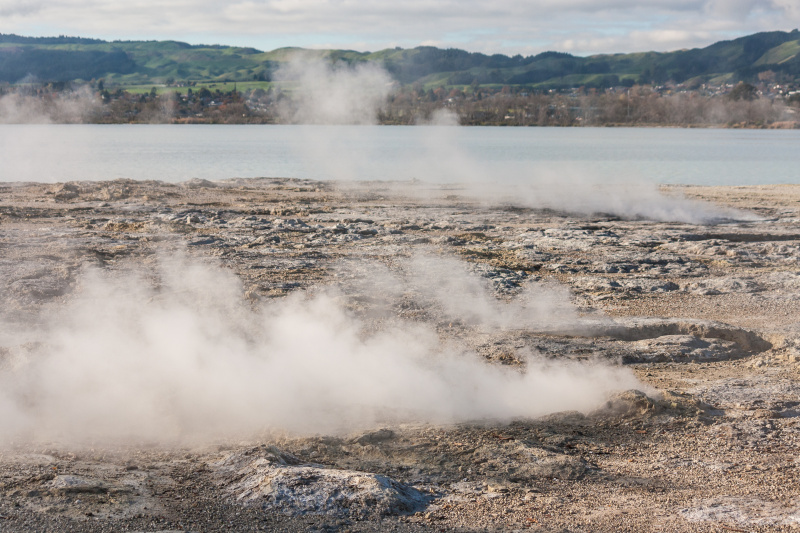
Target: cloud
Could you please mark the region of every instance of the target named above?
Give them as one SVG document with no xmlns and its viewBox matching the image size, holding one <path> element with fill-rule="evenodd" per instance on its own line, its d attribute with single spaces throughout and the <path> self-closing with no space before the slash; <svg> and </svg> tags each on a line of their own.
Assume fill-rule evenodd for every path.
<svg viewBox="0 0 800 533">
<path fill-rule="evenodd" d="M 376 50 L 396 45 L 414 46 L 427 41 L 474 51 L 530 54 L 546 50 L 565 50 L 580 54 L 673 49 L 707 45 L 719 40 L 765 30 L 790 29 L 800 25 L 800 8 L 795 0 L 658 0 L 644 3 L 634 0 L 599 2 L 591 0 L 552 0 L 480 2 L 476 0 L 392 3 L 375 0 L 346 0 L 335 2 L 320 0 L 249 0 L 226 2 L 176 0 L 127 2 L 60 0 L 42 0 L 33 3 L 16 0 L 0 0 L 0 15 L 4 16 L 5 32 L 40 35 L 42 31 L 122 39 L 182 39 L 197 42 L 249 45 L 268 50 L 281 46 L 316 46 Z"/>
<path fill-rule="evenodd" d="M 642 31 L 636 30 L 623 35 L 599 36 L 591 32 L 584 32 L 559 42 L 556 48 L 560 51 L 575 53 L 580 53 L 587 50 L 616 50 L 639 51 L 678 50 L 676 49 L 703 47 L 716 40 L 714 32 L 706 30 L 695 31 L 676 29 Z"/>
<path fill-rule="evenodd" d="M 15 0 L 2 0 L 0 3 L 0 17 L 9 18 L 20 16 L 30 16 L 39 12 L 45 2 L 41 1 Z"/>
<path fill-rule="evenodd" d="M 742 20 L 746 19 L 755 10 L 759 8 L 766 8 L 768 9 L 772 7 L 772 2 L 765 2 L 757 0 L 710 0 L 706 5 L 706 10 L 710 16 L 727 19 Z"/>
</svg>

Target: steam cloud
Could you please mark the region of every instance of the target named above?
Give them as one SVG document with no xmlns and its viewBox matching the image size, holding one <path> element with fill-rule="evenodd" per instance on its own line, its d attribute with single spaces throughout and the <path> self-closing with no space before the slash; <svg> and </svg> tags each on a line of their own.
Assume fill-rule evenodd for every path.
<svg viewBox="0 0 800 533">
<path fill-rule="evenodd" d="M 483 362 L 476 354 L 442 341 L 429 324 L 397 320 L 376 331 L 346 310 L 341 293 L 331 290 L 299 294 L 255 307 L 243 300 L 239 279 L 226 270 L 180 256 L 163 259 L 157 271 L 87 271 L 80 292 L 65 309 L 42 321 L 39 328 L 3 328 L 0 348 L 0 442 L 22 442 L 52 439 L 81 443 L 103 441 L 168 442 L 238 436 L 254 436 L 262 431 L 288 431 L 302 434 L 343 431 L 388 422 L 442 422 L 534 416 L 567 409 L 590 410 L 602 402 L 611 391 L 638 386 L 629 370 L 600 363 L 584 364 L 550 361 L 531 353 L 525 372 Z M 470 301 L 444 301 L 448 313 L 479 322 L 499 310 L 504 318 L 483 324 L 490 328 L 521 319 L 527 328 L 550 308 L 547 298 L 539 299 L 540 310 L 525 303 L 506 307 L 474 289 Z M 413 268 L 428 268 L 429 278 L 440 279 L 449 268 L 447 262 L 435 273 L 428 258 Z M 395 294 L 410 290 L 427 291 L 429 287 L 412 287 L 411 280 L 394 288 Z M 482 300 L 483 312 L 466 307 Z M 457 284 L 470 276 L 456 273 Z M 397 281 L 384 277 L 382 283 L 396 285 Z M 441 302 L 442 290 L 430 297 Z"/>
<path fill-rule="evenodd" d="M 459 126 L 458 116 L 446 109 L 434 111 L 430 118 L 418 120 L 420 144 L 408 150 L 399 178 L 418 177 L 424 182 L 461 185 L 465 196 L 486 201 L 507 203 L 530 208 L 545 208 L 580 214 L 609 214 L 626 218 L 642 218 L 659 221 L 699 224 L 713 223 L 723 220 L 756 220 L 755 215 L 677 196 L 665 196 L 656 185 L 633 176 L 621 176 L 612 180 L 602 178 L 587 167 L 568 166 L 531 168 L 500 161 L 487 166 L 459 146 L 454 129 L 441 126 Z M 299 58 L 290 62 L 278 72 L 278 79 L 297 81 L 297 94 L 294 106 L 283 109 L 285 120 L 295 123 L 316 124 L 347 124 L 368 125 L 377 124 L 378 113 L 391 91 L 392 83 L 388 73 L 373 65 L 346 66 Z M 325 168 L 323 178 L 352 179 L 363 174 L 361 170 L 372 155 L 360 151 L 328 131 L 313 132 L 302 148 L 304 156 L 316 162 L 318 167 Z"/>
<path fill-rule="evenodd" d="M 555 332 L 576 329 L 579 320 L 575 309 L 570 302 L 569 290 L 564 286 L 541 283 L 527 285 L 511 302 L 501 301 L 493 296 L 485 280 L 468 272 L 462 262 L 455 259 L 429 256 L 416 256 L 411 263 L 411 286 L 419 292 L 421 298 L 441 308 L 444 315 L 468 324 L 477 325 L 494 329 L 520 329 Z"/>
<path fill-rule="evenodd" d="M 359 64 L 352 66 L 342 63 L 333 64 L 301 55 L 297 55 L 281 67 L 275 74 L 276 81 L 289 81 L 297 84 L 293 105 L 286 104 L 281 112 L 283 120 L 292 123 L 336 125 L 348 124 L 363 125 L 372 125 L 377 123 L 376 112 L 385 102 L 393 87 L 393 81 L 386 71 L 371 63 Z"/>
<path fill-rule="evenodd" d="M 613 179 L 603 178 L 585 166 L 567 165 L 541 165 L 535 168 L 496 161 L 490 166 L 479 161 L 459 146 L 450 127 L 422 127 L 425 150 L 410 161 L 416 175 L 433 177 L 434 182 L 461 185 L 465 196 L 486 202 L 501 203 L 537 209 L 543 208 L 578 214 L 608 214 L 631 219 L 641 218 L 656 221 L 700 224 L 713 223 L 724 220 L 757 220 L 754 214 L 712 205 L 705 202 L 687 199 L 679 195 L 667 196 L 660 191 L 657 184 L 630 176 L 620 176 Z M 424 126 L 458 126 L 458 117 L 447 109 L 436 111 Z"/>
<path fill-rule="evenodd" d="M 585 169 L 571 168 L 566 166 L 558 169 L 538 169 L 527 183 L 521 181 L 513 182 L 501 189 L 493 188 L 479 182 L 473 182 L 467 186 L 474 196 L 487 200 L 532 208 L 544 208 L 571 213 L 588 214 L 607 214 L 629 219 L 644 219 L 665 222 L 681 222 L 693 224 L 711 224 L 729 220 L 750 221 L 759 220 L 755 214 L 685 198 L 681 194 L 667 195 L 661 192 L 657 184 L 622 176 L 615 179 L 605 179 L 594 176 Z"/>
<path fill-rule="evenodd" d="M 385 70 L 374 64 L 359 64 L 352 66 L 342 62 L 333 64 L 299 52 L 274 73 L 274 79 L 292 88 L 292 98 L 282 100 L 278 110 L 282 121 L 289 124 L 338 125 L 376 126 L 378 122 L 378 112 L 385 103 L 394 86 L 392 78 Z M 305 130 L 306 136 L 302 145 L 297 147 L 298 155 L 313 168 L 312 172 L 326 179 L 341 179 L 348 180 L 363 175 L 364 164 L 370 157 L 344 138 L 337 137 L 336 132 L 325 128 Z"/>
<path fill-rule="evenodd" d="M 43 98 L 15 93 L 7 94 L 0 97 L 0 124 L 41 124 L 64 123 L 83 123 L 102 105 L 89 88 L 84 87 L 74 91 L 57 93 L 48 98 Z"/>
</svg>

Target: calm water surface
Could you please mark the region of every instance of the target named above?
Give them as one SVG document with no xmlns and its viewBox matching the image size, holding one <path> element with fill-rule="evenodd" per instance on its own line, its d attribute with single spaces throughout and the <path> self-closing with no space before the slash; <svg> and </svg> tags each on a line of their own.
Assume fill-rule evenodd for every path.
<svg viewBox="0 0 800 533">
<path fill-rule="evenodd" d="M 301 177 L 323 179 L 417 179 L 438 183 L 464 180 L 501 182 L 534 179 L 543 174 L 554 180 L 563 172 L 602 178 L 638 178 L 659 183 L 734 184 L 800 183 L 800 131 L 620 128 L 552 128 L 352 126 L 96 125 L 0 125 L 0 181 L 35 181 L 98 180 L 128 178 L 139 180 L 154 179 L 175 182 L 197 177 L 212 180 L 239 177 Z"/>
</svg>

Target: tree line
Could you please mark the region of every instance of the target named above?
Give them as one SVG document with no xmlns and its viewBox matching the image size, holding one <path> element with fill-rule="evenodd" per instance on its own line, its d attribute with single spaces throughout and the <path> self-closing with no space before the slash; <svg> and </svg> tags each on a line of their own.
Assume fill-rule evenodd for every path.
<svg viewBox="0 0 800 533">
<path fill-rule="evenodd" d="M 447 110 L 463 125 L 544 126 L 668 126 L 691 127 L 800 127 L 800 91 L 781 96 L 763 96 L 755 86 L 742 83 L 723 94 L 704 94 L 699 91 L 675 90 L 646 86 L 620 87 L 606 90 L 578 89 L 563 91 L 533 92 L 510 87 L 453 89 L 412 86 L 401 87 L 391 94 L 376 115 L 376 123 L 405 125 L 429 123 L 439 110 Z M 299 105 L 293 94 L 278 88 L 252 89 L 244 91 L 186 87 L 180 91 L 159 93 L 157 89 L 138 94 L 119 89 L 109 91 L 101 81 L 79 86 L 63 83 L 18 87 L 0 87 L 0 98 L 6 102 L 0 108 L 0 122 L 23 122 L 28 117 L 46 117 L 55 122 L 110 123 L 284 123 L 293 106 Z"/>
</svg>

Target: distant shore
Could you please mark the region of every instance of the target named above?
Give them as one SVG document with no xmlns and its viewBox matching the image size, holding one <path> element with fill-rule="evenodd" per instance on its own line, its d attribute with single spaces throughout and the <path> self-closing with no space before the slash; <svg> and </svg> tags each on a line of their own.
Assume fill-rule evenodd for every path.
<svg viewBox="0 0 800 533">
<path fill-rule="evenodd" d="M 21 123 L 32 122 L 114 124 L 135 123 L 158 124 L 280 124 L 313 123 L 402 125 L 456 123 L 466 126 L 501 126 L 753 128 L 795 129 L 800 127 L 800 98 L 759 97 L 756 92 L 706 95 L 691 91 L 636 87 L 600 92 L 578 89 L 564 93 L 538 93 L 479 90 L 423 91 L 404 89 L 370 105 L 369 109 L 360 109 L 357 103 L 346 115 L 329 112 L 289 92 L 255 89 L 240 91 L 233 85 L 225 89 L 170 88 L 160 92 L 154 86 L 149 93 L 133 93 L 119 89 L 112 91 L 86 85 L 58 90 L 43 88 L 0 89 L 0 123 Z"/>
</svg>

